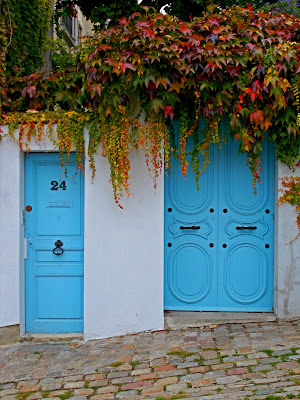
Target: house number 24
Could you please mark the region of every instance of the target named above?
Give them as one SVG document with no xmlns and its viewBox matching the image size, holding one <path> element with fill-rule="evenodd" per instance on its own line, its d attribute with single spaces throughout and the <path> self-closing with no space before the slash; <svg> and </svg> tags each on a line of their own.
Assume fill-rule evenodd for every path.
<svg viewBox="0 0 300 400">
<path fill-rule="evenodd" d="M 65 181 L 62 181 L 59 185 L 59 182 L 55 181 L 51 181 L 51 186 L 52 184 L 51 190 L 57 190 L 59 189 L 66 190 L 66 185 Z"/>
</svg>

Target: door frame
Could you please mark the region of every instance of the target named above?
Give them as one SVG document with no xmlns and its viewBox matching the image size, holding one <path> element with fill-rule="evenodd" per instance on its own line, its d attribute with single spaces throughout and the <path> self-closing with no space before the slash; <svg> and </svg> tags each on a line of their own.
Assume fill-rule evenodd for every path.
<svg viewBox="0 0 300 400">
<path fill-rule="evenodd" d="M 278 288 L 278 280 L 280 267 L 278 261 L 278 246 L 279 242 L 278 233 L 278 206 L 276 206 L 276 199 L 279 192 L 280 187 L 278 173 L 279 172 L 280 162 L 274 157 L 273 165 L 274 171 L 274 194 L 273 199 L 274 203 L 273 228 L 273 264 L 272 268 L 273 272 L 273 306 L 271 311 L 237 311 L 233 310 L 228 312 L 241 312 L 271 313 L 273 312 L 277 315 L 279 297 Z M 165 277 L 166 259 L 165 254 L 167 243 L 165 235 L 165 218 L 166 214 L 165 205 L 165 199 L 167 187 L 166 176 L 164 176 L 164 204 L 163 217 L 164 233 L 163 252 L 164 256 L 163 265 L 164 270 L 163 272 L 163 293 L 164 291 L 165 287 L 165 283 L 166 275 Z M 207 311 L 210 312 L 224 312 L 224 310 L 220 310 L 216 308 L 216 311 Z M 165 302 L 163 305 L 163 310 L 166 311 L 165 306 Z M 206 312 L 204 309 L 200 312 Z M 275 148 L 273 148 L 274 153 L 275 155 Z M 165 298 L 164 292 L 163 294 L 163 298 Z M 189 312 L 193 312 L 190 309 Z"/>
<path fill-rule="evenodd" d="M 25 179 L 26 175 L 25 166 L 25 161 L 27 154 L 37 153 L 38 154 L 44 154 L 55 153 L 59 154 L 59 152 L 50 142 L 41 150 L 35 150 L 28 152 L 20 151 L 19 161 L 19 174 L 20 178 L 19 185 L 20 215 L 19 258 L 20 262 L 19 263 L 19 294 L 20 316 L 20 336 L 26 335 L 26 285 L 26 269 L 27 247 L 27 239 L 25 236 L 25 194 L 26 184 Z M 85 249 L 85 199 L 85 168 L 84 170 L 84 177 L 82 198 L 83 204 L 83 249 Z M 84 334 L 84 318 L 85 310 L 84 301 L 85 285 L 83 285 L 83 329 L 82 334 Z M 83 280 L 85 275 L 85 263 L 83 258 Z M 33 333 L 29 333 L 29 335 L 36 335 Z"/>
</svg>

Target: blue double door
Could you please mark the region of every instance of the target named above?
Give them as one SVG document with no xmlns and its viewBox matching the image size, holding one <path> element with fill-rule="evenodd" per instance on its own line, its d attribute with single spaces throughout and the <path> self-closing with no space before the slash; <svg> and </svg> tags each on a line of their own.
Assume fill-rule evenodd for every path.
<svg viewBox="0 0 300 400">
<path fill-rule="evenodd" d="M 25 231 L 27 242 L 27 257 L 25 265 L 25 308 L 26 332 L 45 333 L 60 333 L 83 332 L 83 247 L 84 242 L 83 205 L 83 178 L 81 173 L 76 174 L 75 155 L 71 154 L 67 167 L 67 178 L 61 166 L 60 158 L 58 153 L 31 153 L 26 156 L 25 163 Z"/>
<path fill-rule="evenodd" d="M 182 175 L 179 161 L 174 159 L 165 179 L 165 300 L 165 310 L 249 311 L 256 312 L 273 310 L 273 263 L 274 187 L 274 148 L 268 141 L 264 142 L 263 147 L 261 184 L 257 184 L 257 195 L 253 194 L 252 177 L 248 167 L 246 155 L 238 154 L 239 141 L 228 138 L 227 144 L 211 146 L 209 157 L 210 161 L 208 167 L 200 178 L 200 190 L 197 191 L 194 174 L 190 166 L 186 178 Z M 193 137 L 187 140 L 187 152 L 193 149 Z M 175 135 L 179 139 L 178 124 L 175 128 Z"/>
</svg>

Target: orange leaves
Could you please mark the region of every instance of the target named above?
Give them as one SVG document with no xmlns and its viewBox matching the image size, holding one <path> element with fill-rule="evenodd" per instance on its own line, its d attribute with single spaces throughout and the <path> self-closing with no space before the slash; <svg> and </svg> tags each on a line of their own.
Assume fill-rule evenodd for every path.
<svg viewBox="0 0 300 400">
<path fill-rule="evenodd" d="M 174 111 L 172 107 L 173 106 L 168 105 L 168 106 L 163 107 L 164 113 L 165 118 L 171 117 L 169 118 L 172 120 L 174 116 Z"/>
<path fill-rule="evenodd" d="M 298 231 L 298 235 L 292 240 L 295 240 L 299 235 L 300 237 L 300 177 L 298 176 L 293 176 L 287 177 L 287 176 L 281 179 L 281 183 L 284 188 L 279 190 L 284 194 L 278 199 L 278 204 L 281 205 L 287 202 L 294 206 L 296 206 L 296 209 L 298 213 L 297 219 Z"/>
<path fill-rule="evenodd" d="M 264 116 L 263 111 L 259 110 L 255 110 L 257 111 L 251 113 L 250 116 L 250 121 L 255 123 L 256 126 L 263 123 L 264 121 Z"/>
</svg>

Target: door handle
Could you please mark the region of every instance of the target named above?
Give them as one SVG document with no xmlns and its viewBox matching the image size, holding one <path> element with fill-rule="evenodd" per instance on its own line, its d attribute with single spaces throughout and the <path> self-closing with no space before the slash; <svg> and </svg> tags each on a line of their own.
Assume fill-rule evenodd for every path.
<svg viewBox="0 0 300 400">
<path fill-rule="evenodd" d="M 255 230 L 258 228 L 255 226 L 237 226 L 236 229 L 239 230 Z"/>
<path fill-rule="evenodd" d="M 200 226 L 180 226 L 180 229 L 190 229 L 195 230 L 200 229 Z"/>
<path fill-rule="evenodd" d="M 64 253 L 64 249 L 62 248 L 63 244 L 64 243 L 59 240 L 58 240 L 55 242 L 55 246 L 57 246 L 53 249 L 53 253 L 58 256 L 62 255 Z"/>
</svg>

